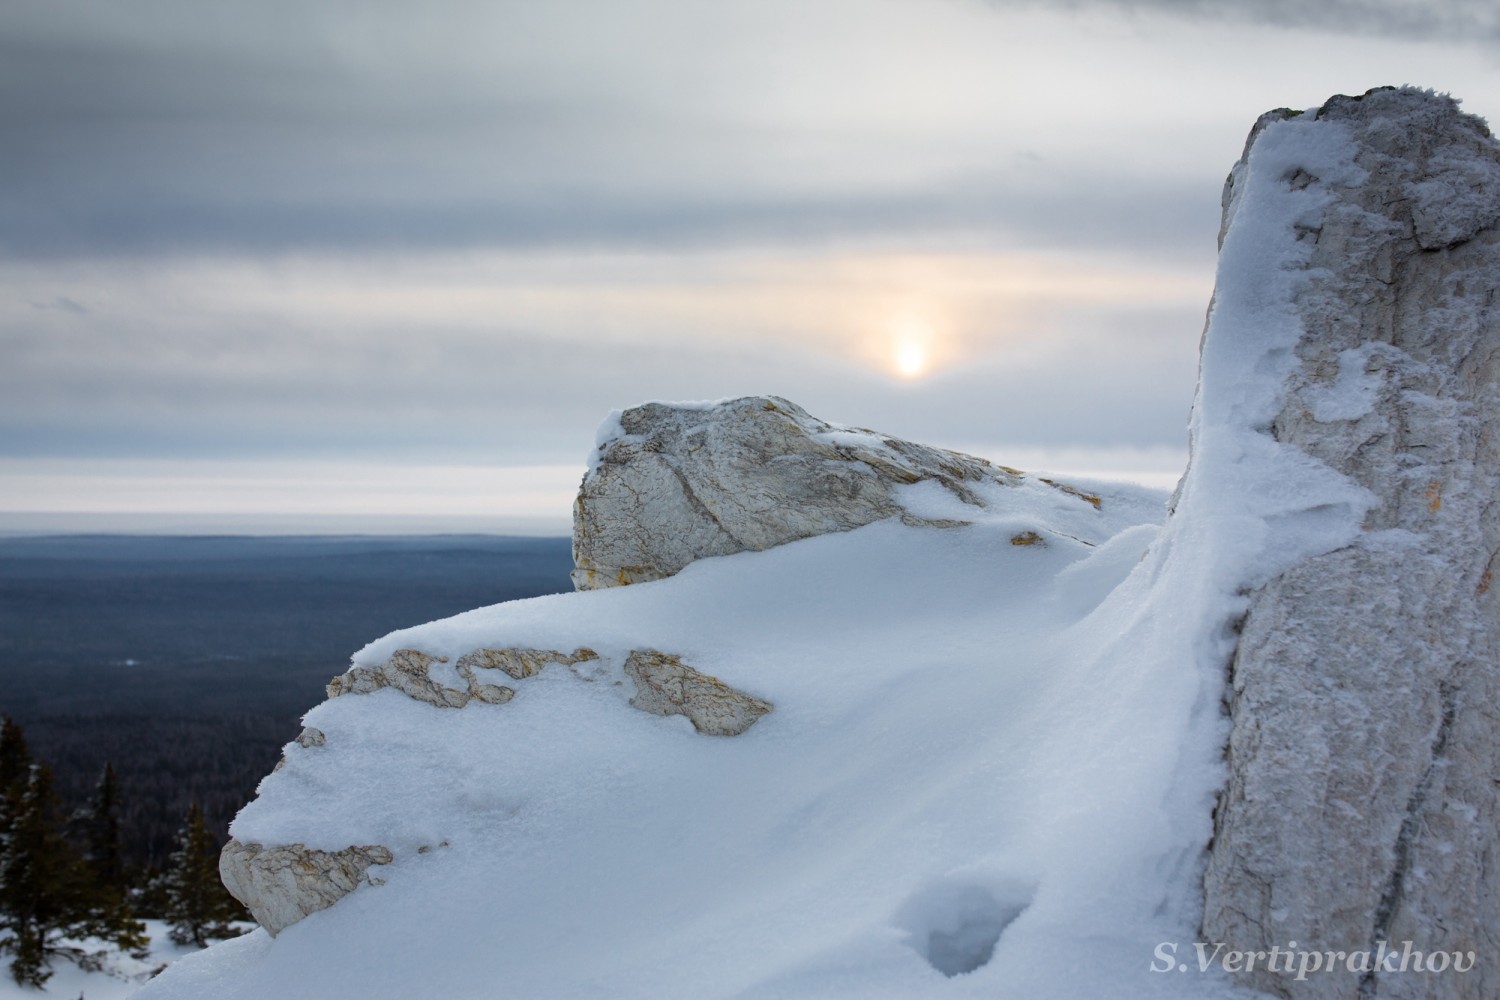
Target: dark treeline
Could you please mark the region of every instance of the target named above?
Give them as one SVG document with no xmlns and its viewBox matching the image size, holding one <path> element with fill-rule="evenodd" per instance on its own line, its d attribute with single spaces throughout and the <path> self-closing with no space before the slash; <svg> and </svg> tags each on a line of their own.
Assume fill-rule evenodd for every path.
<svg viewBox="0 0 1500 1000">
<path fill-rule="evenodd" d="M 195 802 L 201 809 L 208 828 L 222 843 L 234 814 L 251 798 L 258 781 L 273 769 L 283 745 L 295 737 L 300 728 L 296 717 L 246 713 L 230 715 L 70 715 L 43 717 L 26 725 L 27 737 L 37 757 L 52 764 L 61 801 L 75 807 L 87 800 L 104 765 L 115 767 L 121 794 L 120 819 L 124 850 L 131 864 L 161 868 L 172 851 L 182 819 Z"/>
<path fill-rule="evenodd" d="M 390 631 L 507 600 L 571 590 L 569 540 L 467 536 L 403 538 L 255 538 L 66 536 L 0 540 L 0 710 L 23 726 L 35 758 L 50 763 L 56 792 L 67 810 L 85 804 L 106 764 L 113 766 L 119 782 L 121 840 L 130 865 L 162 868 L 175 849 L 183 818 L 196 803 L 209 833 L 222 842 L 228 824 L 300 729 L 300 716 L 324 698 L 324 686 L 362 645 Z"/>
<path fill-rule="evenodd" d="M 41 988 L 51 976 L 54 961 L 63 957 L 85 968 L 96 968 L 111 949 L 146 959 L 149 942 L 142 916 L 162 917 L 169 923 L 173 941 L 205 947 L 211 940 L 235 936 L 247 915 L 217 878 L 218 841 L 207 829 L 197 804 L 189 808 L 161 870 L 132 865 L 125 856 L 121 835 L 122 798 L 115 770 L 106 764 L 85 804 L 67 811 L 57 793 L 50 764 L 33 756 L 22 728 L 6 715 L 0 718 L 0 953 L 12 956 L 7 969 L 17 984 Z"/>
</svg>

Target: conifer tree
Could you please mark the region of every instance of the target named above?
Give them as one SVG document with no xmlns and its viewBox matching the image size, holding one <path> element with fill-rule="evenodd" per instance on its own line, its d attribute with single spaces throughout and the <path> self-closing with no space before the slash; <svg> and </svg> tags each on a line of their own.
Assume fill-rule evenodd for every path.
<svg viewBox="0 0 1500 1000">
<path fill-rule="evenodd" d="M 148 945 L 144 924 L 136 918 L 130 899 L 130 887 L 123 853 L 118 816 L 119 802 L 118 784 L 112 765 L 106 764 L 89 805 L 77 818 L 84 845 L 84 860 L 88 883 L 86 897 L 88 916 L 86 930 L 92 935 L 112 941 L 117 947 L 142 958 Z"/>
<path fill-rule="evenodd" d="M 31 769 L 31 758 L 22 728 L 7 715 L 0 719 L 0 850 L 2 850 L 20 801 L 25 792 Z"/>
<path fill-rule="evenodd" d="M 213 836 L 207 829 L 200 807 L 195 802 L 191 807 L 184 826 L 179 832 L 177 850 L 173 852 L 165 878 L 167 905 L 166 919 L 171 923 L 170 937 L 179 944 L 193 943 L 206 948 L 209 939 L 235 937 L 240 932 L 230 925 L 242 912 L 234 899 L 225 890 L 219 878 L 217 863 L 218 850 Z"/>
<path fill-rule="evenodd" d="M 17 983 L 41 987 L 52 973 L 48 967 L 54 938 L 78 927 L 86 916 L 82 900 L 82 883 L 79 857 L 63 836 L 50 769 L 45 765 L 32 765 L 22 795 L 16 800 L 0 865 L 0 930 L 10 931 L 0 948 L 15 955 L 9 967 Z"/>
</svg>

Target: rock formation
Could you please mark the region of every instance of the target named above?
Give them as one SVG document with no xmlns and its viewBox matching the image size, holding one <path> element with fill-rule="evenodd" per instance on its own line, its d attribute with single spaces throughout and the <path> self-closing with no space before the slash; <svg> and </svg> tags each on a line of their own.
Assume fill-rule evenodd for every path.
<svg viewBox="0 0 1500 1000">
<path fill-rule="evenodd" d="M 384 845 L 351 846 L 339 851 L 314 850 L 301 843 L 270 845 L 231 838 L 220 854 L 220 875 L 225 886 L 273 936 L 307 915 L 329 907 L 363 883 L 378 885 L 384 881 L 369 869 L 394 862 L 396 853 Z M 568 666 L 601 659 L 594 650 L 583 646 L 571 652 L 520 647 L 475 649 L 457 658 L 452 671 L 460 687 L 433 676 L 433 669 L 449 662 L 448 658 L 413 649 L 399 649 L 378 665 L 355 665 L 327 685 L 329 699 L 392 688 L 419 702 L 442 708 L 462 708 L 473 702 L 504 706 L 517 694 L 512 687 L 485 683 L 478 671 L 498 670 L 516 681 L 531 679 L 552 663 Z M 682 662 L 678 656 L 652 649 L 632 650 L 625 659 L 622 673 L 636 684 L 630 705 L 653 716 L 685 715 L 700 734 L 738 736 L 775 707 L 769 701 L 744 693 Z M 325 732 L 307 726 L 293 743 L 305 751 L 328 746 Z M 287 763 L 285 755 L 274 770 L 279 773 Z M 416 853 L 426 853 L 431 847 L 424 844 Z"/>
<path fill-rule="evenodd" d="M 300 844 L 271 847 L 231 839 L 221 853 L 219 868 L 224 885 L 272 936 L 309 914 L 327 908 L 363 883 L 379 884 L 382 880 L 370 872 L 371 867 L 392 863 L 394 854 L 383 846 L 354 846 L 335 852 L 312 850 Z"/>
<path fill-rule="evenodd" d="M 1310 192 L 1313 209 L 1281 238 L 1309 246 L 1305 272 L 1291 303 L 1304 328 L 1280 408 L 1264 431 L 1365 487 L 1374 500 L 1355 544 L 1300 561 L 1252 591 L 1229 677 L 1229 781 L 1219 803 L 1205 886 L 1204 939 L 1247 952 L 1292 947 L 1353 953 L 1408 942 L 1418 952 L 1474 952 L 1478 965 L 1464 975 L 1349 968 L 1304 977 L 1258 970 L 1243 977 L 1250 985 L 1283 997 L 1500 997 L 1500 642 L 1500 591 L 1491 586 L 1500 539 L 1500 149 L 1484 125 L 1444 96 L 1386 88 L 1356 98 L 1336 97 L 1307 117 L 1276 111 L 1260 119 L 1225 189 L 1225 230 L 1233 241 L 1248 186 L 1278 184 Z M 1312 166 L 1255 159 L 1273 130 L 1304 129 L 1302 142 L 1347 142 L 1355 168 L 1346 176 L 1324 177 Z M 1218 334 L 1211 318 L 1204 351 Z"/>
<path fill-rule="evenodd" d="M 894 487 L 933 480 L 978 510 L 988 505 L 974 487 L 980 484 L 1019 485 L 1021 474 L 978 458 L 826 423 L 779 396 L 755 396 L 706 405 L 650 403 L 623 411 L 612 434 L 604 435 L 574 506 L 574 586 L 588 590 L 670 577 L 695 559 L 768 548 L 801 538 L 856 528 L 891 516 L 938 526 L 963 524 L 961 519 L 917 519 L 895 498 Z"/>
<path fill-rule="evenodd" d="M 626 675 L 636 682 L 637 693 L 631 701 L 633 706 L 656 715 L 682 715 L 688 718 L 698 732 L 713 735 L 739 735 L 774 708 L 771 703 L 736 690 L 715 677 L 704 674 L 685 664 L 678 657 L 653 650 L 636 650 L 629 655 L 624 668 Z"/>
<path fill-rule="evenodd" d="M 380 884 L 381 880 L 369 872 L 372 865 L 390 864 L 396 855 L 384 845 L 353 846 L 337 851 L 311 849 L 302 844 L 268 845 L 230 838 L 220 854 L 220 875 L 225 886 L 273 936 L 309 914 L 328 907 L 363 883 Z M 461 708 L 474 701 L 501 706 L 515 697 L 514 688 L 483 682 L 477 670 L 498 670 L 519 681 L 534 676 L 550 663 L 572 664 L 597 659 L 595 651 L 581 647 L 572 653 L 526 648 L 479 648 L 459 657 L 452 671 L 462 686 L 449 685 L 432 676 L 433 667 L 448 663 L 448 658 L 402 648 L 377 665 L 355 665 L 327 685 L 328 698 L 351 694 L 368 694 L 388 687 L 419 701 L 442 708 Z M 307 726 L 294 742 L 303 749 L 323 748 L 328 743 L 324 732 Z M 286 764 L 285 755 L 274 770 L 280 772 Z"/>
<path fill-rule="evenodd" d="M 453 668 L 464 687 L 445 684 L 431 676 L 433 666 L 448 663 L 447 659 L 411 649 L 399 650 L 383 663 L 372 666 L 356 666 L 329 682 L 326 692 L 330 698 L 346 694 L 364 694 L 388 687 L 398 690 L 414 699 L 440 707 L 462 708 L 472 699 L 491 704 L 503 704 L 515 696 L 515 690 L 507 686 L 484 683 L 476 673 L 477 669 L 497 669 L 518 680 L 533 676 L 549 663 L 571 664 L 598 658 L 592 650 L 582 648 L 568 654 L 559 651 L 528 649 L 479 649 L 461 656 Z"/>
</svg>

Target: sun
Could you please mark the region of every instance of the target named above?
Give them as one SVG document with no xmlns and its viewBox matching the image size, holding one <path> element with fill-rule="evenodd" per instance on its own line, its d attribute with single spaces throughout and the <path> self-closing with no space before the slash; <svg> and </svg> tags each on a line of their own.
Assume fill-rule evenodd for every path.
<svg viewBox="0 0 1500 1000">
<path fill-rule="evenodd" d="M 904 378 L 911 379 L 918 379 L 927 371 L 929 359 L 927 347 L 923 344 L 913 341 L 897 342 L 892 360 L 897 374 Z"/>
<path fill-rule="evenodd" d="M 903 312 L 894 317 L 888 324 L 888 349 L 887 362 L 896 376 L 908 380 L 916 380 L 928 374 L 932 366 L 934 345 L 936 338 L 934 327 L 922 316 L 909 312 Z"/>
</svg>

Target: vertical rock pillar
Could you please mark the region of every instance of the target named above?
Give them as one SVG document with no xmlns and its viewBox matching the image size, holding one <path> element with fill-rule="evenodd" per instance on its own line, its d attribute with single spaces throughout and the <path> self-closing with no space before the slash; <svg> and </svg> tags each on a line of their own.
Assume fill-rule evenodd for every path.
<svg viewBox="0 0 1500 1000">
<path fill-rule="evenodd" d="M 1242 976 L 1248 985 L 1287 998 L 1491 998 L 1500 996 L 1500 586 L 1493 585 L 1500 531 L 1500 151 L 1484 124 L 1441 95 L 1387 87 L 1356 98 L 1337 97 L 1294 126 L 1352 141 L 1357 179 L 1328 180 L 1298 169 L 1252 182 L 1327 187 L 1321 217 L 1285 232 L 1285 240 L 1312 244 L 1306 276 L 1292 302 L 1304 328 L 1282 404 L 1268 432 L 1368 489 L 1376 499 L 1354 544 L 1297 563 L 1251 592 L 1225 695 L 1233 725 L 1227 752 L 1229 780 L 1219 802 L 1205 884 L 1204 939 L 1241 951 L 1317 949 L 1332 966 L 1303 976 L 1263 967 Z M 1248 174 L 1242 159 L 1226 186 L 1226 229 Z M 1246 148 L 1248 161 L 1259 138 L 1291 112 L 1263 116 Z"/>
</svg>

